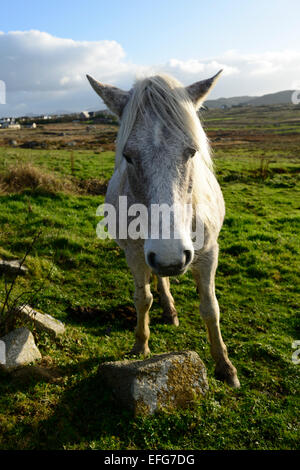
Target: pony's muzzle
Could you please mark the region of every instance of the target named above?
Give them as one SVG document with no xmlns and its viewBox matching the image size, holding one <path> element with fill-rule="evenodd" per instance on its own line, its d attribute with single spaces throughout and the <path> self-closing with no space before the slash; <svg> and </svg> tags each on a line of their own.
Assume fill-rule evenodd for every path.
<svg viewBox="0 0 300 470">
<path fill-rule="evenodd" d="M 181 256 L 174 259 L 170 262 L 166 263 L 166 260 L 161 260 L 159 255 L 155 252 L 151 251 L 146 254 L 146 259 L 147 263 L 155 273 L 162 277 L 179 275 L 184 273 L 191 262 L 193 257 L 193 250 L 187 249 L 182 251 Z"/>
</svg>

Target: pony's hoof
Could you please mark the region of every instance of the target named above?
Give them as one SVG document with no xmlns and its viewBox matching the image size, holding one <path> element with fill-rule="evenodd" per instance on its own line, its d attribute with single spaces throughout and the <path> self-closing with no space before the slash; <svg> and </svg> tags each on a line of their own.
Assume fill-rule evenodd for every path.
<svg viewBox="0 0 300 470">
<path fill-rule="evenodd" d="M 240 384 L 235 367 L 229 362 L 229 363 L 222 364 L 222 366 L 216 366 L 215 373 L 216 378 L 219 380 L 223 381 L 229 386 L 233 388 L 240 388 Z"/>
<path fill-rule="evenodd" d="M 149 347 L 144 345 L 139 344 L 135 344 L 131 350 L 129 354 L 132 355 L 142 355 L 145 357 L 149 356 L 151 352 L 150 351 Z"/>
<path fill-rule="evenodd" d="M 232 388 L 240 388 L 240 382 L 236 373 L 235 375 L 229 376 L 224 379 L 228 386 L 230 386 Z"/>
<path fill-rule="evenodd" d="M 179 320 L 178 318 L 177 311 L 172 309 L 166 309 L 168 310 L 164 310 L 163 313 L 162 319 L 165 324 L 168 324 L 176 326 L 176 327 L 179 326 Z"/>
</svg>

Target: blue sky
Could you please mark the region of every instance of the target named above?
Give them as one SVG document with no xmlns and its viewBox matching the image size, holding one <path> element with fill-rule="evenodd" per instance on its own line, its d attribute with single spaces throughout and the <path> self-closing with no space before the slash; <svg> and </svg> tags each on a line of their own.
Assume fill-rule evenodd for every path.
<svg viewBox="0 0 300 470">
<path fill-rule="evenodd" d="M 224 76 L 213 92 L 212 97 L 263 94 L 297 87 L 300 79 L 300 0 L 204 0 L 71 0 L 15 0 L 11 2 L 2 2 L 0 13 L 0 80 L 5 81 L 7 89 L 7 103 L 5 111 L 18 113 L 42 110 L 51 112 L 58 106 L 63 109 L 92 108 L 94 96 L 87 86 L 84 73 L 94 74 L 98 78 L 124 88 L 129 88 L 136 75 L 162 71 L 172 74 L 186 84 L 206 77 L 224 68 Z M 0 105 L 0 113 L 4 111 L 4 105 Z"/>
<path fill-rule="evenodd" d="M 300 28 L 299 24 L 300 4 L 299 0 L 150 0 L 42 0 L 15 0 L 11 2 L 2 2 L 1 11 L 0 30 L 4 31 L 37 29 L 59 37 L 80 40 L 96 41 L 105 39 L 118 41 L 126 52 L 128 60 L 143 64 L 164 62 L 172 56 L 182 60 L 190 58 L 200 58 L 218 55 L 225 50 L 236 49 L 243 53 L 252 53 L 300 47 Z"/>
</svg>

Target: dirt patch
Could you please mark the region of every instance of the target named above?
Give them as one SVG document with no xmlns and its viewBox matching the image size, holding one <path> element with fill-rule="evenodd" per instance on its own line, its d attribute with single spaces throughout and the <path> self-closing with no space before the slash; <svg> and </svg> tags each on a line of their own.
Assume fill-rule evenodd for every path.
<svg viewBox="0 0 300 470">
<path fill-rule="evenodd" d="M 0 129 L 0 146 L 25 148 L 30 149 L 92 149 L 96 151 L 114 151 L 115 147 L 115 143 L 118 128 L 114 125 L 98 124 L 87 125 L 85 122 L 80 123 L 69 122 L 65 123 L 38 124 L 36 129 L 30 129 L 23 127 L 19 130 L 7 129 Z"/>
<path fill-rule="evenodd" d="M 102 325 L 108 325 L 113 323 L 117 321 L 122 323 L 125 326 L 134 326 L 136 323 L 136 312 L 134 307 L 126 305 L 121 305 L 114 308 L 108 311 L 104 311 L 96 307 L 91 307 L 78 305 L 74 307 L 69 307 L 67 311 L 71 317 L 77 321 L 82 322 L 90 321 L 91 320 L 95 320 Z"/>
</svg>

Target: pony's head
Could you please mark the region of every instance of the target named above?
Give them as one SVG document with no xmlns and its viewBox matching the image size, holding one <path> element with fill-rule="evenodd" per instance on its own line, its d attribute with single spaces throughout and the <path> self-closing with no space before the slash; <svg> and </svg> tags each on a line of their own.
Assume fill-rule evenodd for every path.
<svg viewBox="0 0 300 470">
<path fill-rule="evenodd" d="M 211 78 L 197 82 L 185 88 L 177 80 L 165 75 L 153 76 L 137 81 L 129 93 L 112 86 L 103 84 L 88 76 L 90 83 L 111 111 L 119 116 L 120 122 L 116 150 L 116 167 L 123 169 L 127 175 L 131 193 L 135 196 L 135 200 L 147 206 L 149 217 L 149 235 L 144 244 L 145 259 L 149 266 L 160 276 L 176 275 L 184 272 L 193 260 L 194 250 L 191 235 L 195 186 L 197 182 L 195 175 L 199 169 L 200 161 L 210 168 L 211 162 L 208 144 L 197 113 L 199 108 L 221 72 Z M 164 232 L 164 213 L 168 218 L 167 236 Z M 153 225 L 158 225 L 156 235 L 153 237 Z M 161 215 L 157 216 L 158 207 Z M 153 213 L 157 215 L 155 221 Z M 156 211 L 151 210 L 155 207 Z"/>
</svg>

